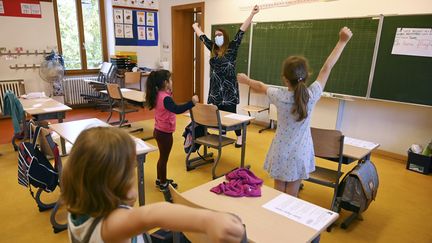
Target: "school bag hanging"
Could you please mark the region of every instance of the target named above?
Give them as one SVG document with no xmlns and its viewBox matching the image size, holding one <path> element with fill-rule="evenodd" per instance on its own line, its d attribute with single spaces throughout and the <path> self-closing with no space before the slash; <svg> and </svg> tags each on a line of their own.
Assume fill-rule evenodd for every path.
<svg viewBox="0 0 432 243">
<path fill-rule="evenodd" d="M 42 189 L 46 192 L 52 192 L 59 184 L 59 179 L 58 166 L 60 166 L 59 155 L 59 151 L 57 145 L 52 141 L 54 149 L 53 150 L 55 162 L 54 167 L 46 157 L 40 150 L 37 144 L 38 139 L 41 132 L 41 127 L 37 126 L 34 133 L 32 142 L 23 142 L 19 145 L 18 156 L 18 182 L 19 184 L 29 188 L 32 197 L 36 199 L 32 190 L 32 186 Z"/>
<path fill-rule="evenodd" d="M 379 185 L 379 180 L 377 171 L 375 165 L 369 160 L 363 160 L 356 165 L 348 174 L 346 174 L 339 186 L 337 197 L 337 201 L 339 205 L 339 207 L 359 214 L 365 211 L 373 200 L 375 200 L 377 192 Z"/>
<path fill-rule="evenodd" d="M 185 153 L 188 153 L 191 149 L 191 152 L 195 152 L 200 149 L 201 144 L 194 144 L 193 142 L 193 138 L 192 131 L 193 123 L 191 122 L 186 126 L 184 131 L 182 135 L 184 138 L 184 147 Z M 197 138 L 205 135 L 205 130 L 204 126 L 200 125 L 195 125 L 194 130 L 196 139 Z M 192 146 L 193 144 L 193 148 Z"/>
</svg>

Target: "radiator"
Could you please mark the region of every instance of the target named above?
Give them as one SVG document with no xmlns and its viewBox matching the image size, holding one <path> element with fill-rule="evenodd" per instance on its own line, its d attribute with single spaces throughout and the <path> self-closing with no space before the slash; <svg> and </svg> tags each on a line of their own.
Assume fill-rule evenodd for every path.
<svg viewBox="0 0 432 243">
<path fill-rule="evenodd" d="M 3 110 L 4 104 L 3 105 L 4 96 L 7 90 L 12 91 L 15 95 L 19 97 L 25 93 L 24 86 L 24 80 L 0 80 L 0 113 L 3 114 Z"/>
<path fill-rule="evenodd" d="M 84 79 L 97 81 L 97 76 L 68 76 L 63 79 L 63 86 L 64 98 L 65 104 L 70 105 L 75 105 L 86 104 L 88 101 L 81 97 L 81 93 L 82 94 L 98 95 L 98 92 L 95 91 L 88 82 L 84 81 Z"/>
</svg>

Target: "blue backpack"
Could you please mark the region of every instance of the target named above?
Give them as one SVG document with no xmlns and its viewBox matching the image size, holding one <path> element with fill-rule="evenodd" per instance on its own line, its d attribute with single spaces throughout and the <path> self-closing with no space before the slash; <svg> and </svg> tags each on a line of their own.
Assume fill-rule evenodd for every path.
<svg viewBox="0 0 432 243">
<path fill-rule="evenodd" d="M 59 175 L 58 171 L 59 159 L 59 153 L 58 146 L 52 140 L 51 136 L 47 136 L 47 139 L 53 149 L 55 161 L 54 167 L 41 151 L 37 145 L 38 138 L 41 132 L 41 126 L 36 127 L 32 142 L 23 142 L 19 145 L 18 154 L 18 183 L 23 186 L 28 187 L 32 196 L 35 197 L 33 192 L 31 186 L 42 189 L 47 192 L 52 192 L 59 184 Z"/>
</svg>

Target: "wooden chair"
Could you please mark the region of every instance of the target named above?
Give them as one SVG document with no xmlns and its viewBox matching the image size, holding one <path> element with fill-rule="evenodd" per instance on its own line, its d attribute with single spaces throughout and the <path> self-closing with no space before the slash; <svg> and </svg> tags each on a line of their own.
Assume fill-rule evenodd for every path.
<svg viewBox="0 0 432 243">
<path fill-rule="evenodd" d="M 137 71 L 139 72 L 126 72 L 124 73 L 124 77 L 125 87 L 129 84 L 139 84 L 139 91 L 142 91 L 141 78 L 141 72 Z M 134 89 L 136 88 L 131 88 Z"/>
<path fill-rule="evenodd" d="M 105 108 L 108 106 L 109 100 L 106 94 L 100 93 L 100 91 L 105 90 L 106 90 L 106 84 L 108 83 L 112 83 L 114 80 L 113 75 L 116 71 L 116 70 L 115 66 L 111 63 L 107 62 L 103 62 L 101 66 L 100 70 L 97 77 L 97 80 L 85 79 L 83 80 L 86 82 L 91 86 L 94 91 L 94 93 L 90 94 L 81 94 L 80 96 L 84 98 L 84 99 L 92 102 L 96 104 L 97 107 L 101 108 Z"/>
<path fill-rule="evenodd" d="M 35 200 L 41 212 L 47 210 L 52 209 L 50 217 L 50 221 L 53 228 L 54 233 L 57 233 L 67 229 L 67 213 L 66 209 L 62 205 L 61 200 L 57 200 L 56 202 L 48 203 L 43 202 L 41 198 L 42 193 L 44 193 L 43 189 L 39 188 L 36 193 Z M 55 163 L 55 168 L 58 172 L 59 176 L 59 186 L 62 172 L 62 163 L 57 144 L 54 141 L 52 137 L 49 129 L 45 128 L 41 128 L 37 143 L 39 146 L 41 152 L 48 158 L 54 159 Z M 30 128 L 33 132 L 32 133 L 34 134 L 37 124 L 31 121 L 29 124 Z M 61 212 L 58 210 L 62 209 Z"/>
<path fill-rule="evenodd" d="M 193 128 L 199 125 L 205 126 L 204 136 L 196 137 L 195 130 L 196 129 L 192 129 L 192 145 L 186 157 L 186 167 L 187 171 L 194 169 L 199 166 L 204 164 L 213 162 L 212 171 L 212 175 L 213 179 L 220 176 L 216 176 L 216 168 L 219 162 L 222 152 L 222 147 L 232 144 L 237 140 L 221 135 L 223 134 L 223 128 L 221 122 L 220 114 L 218 109 L 216 105 L 202 104 L 196 104 L 190 111 L 192 122 L 192 126 Z M 192 148 L 196 145 L 194 144 L 200 144 L 204 146 L 204 155 L 200 155 L 196 158 L 189 159 L 192 152 Z M 212 157 L 212 153 L 207 153 L 207 147 L 213 148 L 218 150 L 218 154 L 216 160 L 212 159 L 205 159 L 211 157 Z M 213 128 L 217 130 L 218 134 L 209 134 L 207 130 L 209 128 Z"/>
<path fill-rule="evenodd" d="M 139 110 L 139 109 L 131 105 L 123 98 L 119 85 L 114 83 L 109 83 L 111 84 L 107 84 L 107 89 L 108 95 L 111 100 L 109 103 L 110 106 L 109 111 L 110 109 L 110 114 L 107 120 L 107 124 L 108 123 L 112 116 L 114 110 L 115 111 L 119 113 L 119 121 L 110 124 L 119 124 L 119 127 L 131 127 L 131 124 L 124 124 L 127 123 L 126 117 L 125 119 L 127 113 L 136 112 L 140 111 Z M 143 128 L 138 128 L 128 132 L 134 132 L 143 131 Z"/>
<path fill-rule="evenodd" d="M 336 212 L 339 210 L 336 204 L 336 198 L 338 186 L 343 173 L 341 169 L 343 161 L 343 152 L 344 136 L 340 131 L 336 130 L 323 129 L 315 128 L 311 128 L 311 132 L 312 136 L 315 155 L 317 157 L 337 162 L 337 168 L 331 169 L 323 167 L 317 165 L 315 171 L 311 173 L 309 178 L 307 181 L 318 184 L 333 188 L 333 196 L 331 204 L 330 209 Z"/>
<path fill-rule="evenodd" d="M 177 204 L 185 205 L 186 206 L 196 208 L 204 208 L 190 201 L 185 198 L 170 184 L 169 187 L 169 195 L 166 197 L 167 201 Z M 191 232 L 183 232 L 183 233 L 187 238 L 190 242 L 210 242 L 209 238 L 205 234 L 201 233 Z M 174 243 L 179 242 L 180 242 L 180 235 L 177 231 L 174 234 Z"/>
<path fill-rule="evenodd" d="M 241 109 L 249 113 L 247 114 L 251 117 L 251 113 L 260 113 L 264 111 L 268 111 L 269 109 L 269 107 L 267 107 L 259 105 L 255 105 L 251 104 L 251 98 L 256 98 L 258 94 L 258 93 L 251 88 L 249 86 L 248 96 L 248 100 L 247 105 L 242 107 Z M 259 130 L 259 134 L 260 133 L 265 130 L 269 129 L 272 125 L 272 120 L 270 120 L 270 122 L 269 127 L 264 128 Z"/>
</svg>

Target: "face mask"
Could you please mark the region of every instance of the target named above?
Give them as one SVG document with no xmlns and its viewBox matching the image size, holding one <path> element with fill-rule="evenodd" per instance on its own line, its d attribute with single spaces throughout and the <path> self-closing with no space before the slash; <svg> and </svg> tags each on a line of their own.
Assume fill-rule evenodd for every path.
<svg viewBox="0 0 432 243">
<path fill-rule="evenodd" d="M 224 41 L 224 37 L 222 36 L 216 36 L 215 39 L 215 44 L 220 47 L 223 45 Z"/>
</svg>

